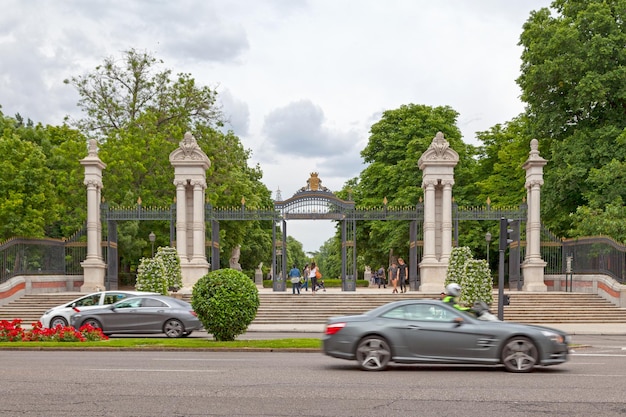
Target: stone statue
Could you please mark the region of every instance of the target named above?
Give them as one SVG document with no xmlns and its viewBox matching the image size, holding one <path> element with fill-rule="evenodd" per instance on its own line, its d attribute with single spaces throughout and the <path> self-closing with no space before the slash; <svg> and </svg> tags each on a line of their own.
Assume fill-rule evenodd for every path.
<svg viewBox="0 0 626 417">
<path fill-rule="evenodd" d="M 237 245 L 237 246 L 233 248 L 230 259 L 229 264 L 230 262 L 230 268 L 233 269 L 240 271 L 242 270 L 241 266 L 239 263 L 240 253 L 240 249 L 241 249 L 240 245 Z"/>
</svg>

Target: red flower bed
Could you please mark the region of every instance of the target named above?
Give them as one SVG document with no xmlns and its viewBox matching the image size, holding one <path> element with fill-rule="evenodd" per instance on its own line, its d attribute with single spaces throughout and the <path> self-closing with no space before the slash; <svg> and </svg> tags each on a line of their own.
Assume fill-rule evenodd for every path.
<svg viewBox="0 0 626 417">
<path fill-rule="evenodd" d="M 70 326 L 64 326 L 59 325 L 54 328 L 43 328 L 39 321 L 33 324 L 30 330 L 23 329 L 21 326 L 21 319 L 13 319 L 12 321 L 4 320 L 0 320 L 0 342 L 56 341 L 65 342 L 80 342 L 91 341 L 108 340 L 108 337 L 102 333 L 101 329 L 86 325 L 77 330 Z"/>
</svg>

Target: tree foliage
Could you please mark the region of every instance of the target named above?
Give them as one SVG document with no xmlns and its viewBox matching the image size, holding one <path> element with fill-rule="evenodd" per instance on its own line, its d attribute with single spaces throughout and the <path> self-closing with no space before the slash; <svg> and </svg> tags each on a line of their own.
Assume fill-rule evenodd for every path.
<svg viewBox="0 0 626 417">
<path fill-rule="evenodd" d="M 460 204 L 471 204 L 475 202 L 475 148 L 462 142 L 461 134 L 456 124 L 458 113 L 449 107 L 445 106 L 437 107 L 411 104 L 383 112 L 382 119 L 373 125 L 368 143 L 361 154 L 368 166 L 362 171 L 358 179 L 354 179 L 344 188 L 343 193 L 350 192 L 359 206 L 382 207 L 386 198 L 387 206 L 414 207 L 423 195 L 421 187 L 422 173 L 418 166 L 419 157 L 427 150 L 436 134 L 441 130 L 452 148 L 459 153 L 460 162 L 455 169 L 455 200 Z M 357 238 L 360 256 L 367 265 L 389 264 L 389 253 L 408 259 L 409 229 L 408 222 L 393 221 L 377 222 L 360 222 L 357 226 Z"/>
<path fill-rule="evenodd" d="M 522 89 L 522 98 L 527 104 L 527 113 L 533 126 L 532 132 L 540 141 L 544 157 L 550 161 L 546 168 L 542 199 L 542 217 L 556 234 L 563 236 L 576 227 L 572 214 L 582 207 L 593 207 L 595 200 L 606 201 L 604 189 L 594 188 L 599 178 L 606 183 L 615 175 L 611 161 L 626 162 L 626 85 L 624 81 L 626 74 L 626 0 L 557 0 L 551 3 L 556 15 L 546 8 L 533 12 L 523 28 L 520 43 L 523 47 L 521 72 L 518 83 Z M 626 197 L 626 188 L 618 192 L 623 202 Z"/>
<path fill-rule="evenodd" d="M 82 169 L 79 160 L 86 155 L 86 142 L 83 136 L 66 126 L 59 127 L 36 125 L 30 120 L 25 124 L 20 114 L 13 118 L 5 117 L 0 111 L 0 153 L 2 157 L 0 164 L 0 240 L 16 236 L 33 237 L 66 237 L 82 228 L 86 217 L 86 208 Z"/>
<path fill-rule="evenodd" d="M 77 89 L 80 97 L 78 105 L 84 112 L 84 117 L 75 123 L 99 141 L 99 156 L 107 165 L 103 178 L 103 198 L 112 205 L 128 207 L 140 203 L 149 207 L 168 207 L 174 203 L 175 189 L 172 184 L 174 170 L 169 161 L 169 154 L 179 146 L 185 132 L 191 131 L 198 144 L 211 160 L 211 166 L 207 173 L 207 200 L 215 207 L 238 207 L 244 203 L 249 208 L 266 208 L 272 205 L 271 193 L 261 181 L 262 172 L 259 166 L 249 166 L 250 151 L 245 149 L 236 135 L 221 130 L 221 114 L 215 103 L 218 94 L 209 87 L 199 86 L 190 74 L 172 74 L 171 70 L 162 68 L 162 62 L 148 53 L 131 49 L 123 54 L 121 59 L 108 58 L 92 72 L 65 81 Z M 232 248 L 241 244 L 242 268 L 251 272 L 259 262 L 267 260 L 271 246 L 271 222 L 231 222 L 220 222 L 220 241 L 222 266 L 226 266 Z M 126 221 L 119 229 L 119 246 L 122 268 L 131 271 L 136 267 L 136 259 L 146 254 L 149 246 L 146 240 L 150 231 L 154 231 L 160 244 L 169 245 L 169 225 L 165 222 L 134 224 Z"/>
</svg>

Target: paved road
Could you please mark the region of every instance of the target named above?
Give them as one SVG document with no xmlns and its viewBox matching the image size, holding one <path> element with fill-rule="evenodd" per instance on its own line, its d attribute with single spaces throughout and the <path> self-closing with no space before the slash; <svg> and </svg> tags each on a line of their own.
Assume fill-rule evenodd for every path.
<svg viewBox="0 0 626 417">
<path fill-rule="evenodd" d="M 626 338 L 615 336 L 591 336 L 580 339 L 589 346 L 575 349 L 569 363 L 558 366 L 540 369 L 531 374 L 508 374 L 497 367 L 451 366 L 393 366 L 389 372 L 370 373 L 359 371 L 353 362 L 330 358 L 317 353 L 252 352 L 188 352 L 0 351 L 3 366 L 0 381 L 0 414 L 7 416 L 37 417 L 76 416 L 156 417 L 165 416 L 363 416 L 521 416 L 623 416 L 626 411 L 626 397 L 623 393 L 623 382 L 626 378 Z"/>
</svg>

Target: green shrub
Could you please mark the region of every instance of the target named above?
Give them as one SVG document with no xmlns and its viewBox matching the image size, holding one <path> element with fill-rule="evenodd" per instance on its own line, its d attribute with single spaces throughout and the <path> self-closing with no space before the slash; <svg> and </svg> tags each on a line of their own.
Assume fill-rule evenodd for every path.
<svg viewBox="0 0 626 417">
<path fill-rule="evenodd" d="M 157 292 L 167 296 L 168 290 L 166 275 L 166 268 L 162 258 L 142 258 L 137 269 L 136 288 L 139 291 Z"/>
<path fill-rule="evenodd" d="M 232 341 L 239 335 L 244 333 L 256 316 L 260 302 L 257 288 L 251 279 L 241 272 L 228 268 L 213 271 L 200 278 L 195 284 L 192 291 L 191 304 L 207 332 L 212 334 L 216 341 Z"/>
</svg>

